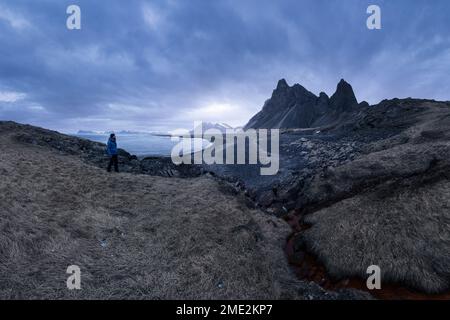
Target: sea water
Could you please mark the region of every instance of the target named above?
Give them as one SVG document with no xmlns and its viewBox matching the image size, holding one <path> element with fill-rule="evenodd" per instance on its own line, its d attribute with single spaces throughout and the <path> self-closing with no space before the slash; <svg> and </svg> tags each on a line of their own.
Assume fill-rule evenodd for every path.
<svg viewBox="0 0 450 320">
<path fill-rule="evenodd" d="M 142 133 L 136 134 L 116 134 L 118 148 L 123 149 L 130 153 L 139 157 L 152 156 L 170 156 L 172 149 L 179 141 L 172 141 L 171 136 L 165 136 Z M 76 134 L 75 136 L 93 141 L 104 143 L 106 144 L 110 134 Z M 202 142 L 202 148 L 205 148 L 209 144 L 205 139 L 200 139 Z M 195 145 L 192 141 L 193 147 Z M 194 150 L 195 152 L 201 150 Z"/>
</svg>

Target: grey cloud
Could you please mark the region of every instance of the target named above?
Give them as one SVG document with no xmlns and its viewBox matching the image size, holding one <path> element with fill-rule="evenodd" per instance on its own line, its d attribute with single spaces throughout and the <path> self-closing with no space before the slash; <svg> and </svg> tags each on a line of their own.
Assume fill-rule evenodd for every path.
<svg viewBox="0 0 450 320">
<path fill-rule="evenodd" d="M 17 0 L 0 3 L 0 28 L 0 92 L 17 92 L 26 94 L 26 98 L 13 102 L 0 102 L 0 118 L 32 123 L 51 128 L 73 131 L 79 129 L 103 129 L 170 128 L 190 125 L 189 110 L 203 110 L 207 103 L 233 106 L 233 111 L 220 120 L 244 124 L 248 115 L 258 112 L 279 78 L 287 78 L 290 83 L 299 82 L 316 93 L 323 90 L 331 94 L 338 80 L 344 78 L 352 83 L 359 99 L 375 103 L 384 97 L 407 96 L 448 99 L 450 66 L 450 23 L 446 14 L 450 8 L 448 1 L 378 1 L 382 8 L 383 30 L 370 32 L 365 26 L 366 10 L 371 1 L 348 0 L 272 1 L 258 0 L 126 1 L 112 0 L 107 2 L 46 0 L 36 1 Z M 69 31 L 65 28 L 66 6 L 73 3 L 82 8 L 82 31 Z"/>
</svg>

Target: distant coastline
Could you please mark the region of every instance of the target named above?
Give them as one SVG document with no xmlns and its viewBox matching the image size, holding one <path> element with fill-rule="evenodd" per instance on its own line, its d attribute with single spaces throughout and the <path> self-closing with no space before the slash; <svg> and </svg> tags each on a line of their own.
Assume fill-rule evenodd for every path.
<svg viewBox="0 0 450 320">
<path fill-rule="evenodd" d="M 177 142 L 170 139 L 171 135 L 167 133 L 150 133 L 138 132 L 122 131 L 116 133 L 119 147 L 120 148 L 125 150 L 131 154 L 135 155 L 140 159 L 148 157 L 169 157 L 173 148 Z M 107 142 L 109 136 L 109 132 L 84 131 L 80 130 L 77 134 L 72 134 L 72 136 L 85 139 L 96 142 L 105 143 Z M 205 140 L 203 138 L 202 149 L 206 148 L 209 143 Z"/>
</svg>

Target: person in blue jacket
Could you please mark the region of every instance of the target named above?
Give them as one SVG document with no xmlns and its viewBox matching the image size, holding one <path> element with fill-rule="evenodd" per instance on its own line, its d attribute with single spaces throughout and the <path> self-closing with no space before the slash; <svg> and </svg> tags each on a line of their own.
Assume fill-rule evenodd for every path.
<svg viewBox="0 0 450 320">
<path fill-rule="evenodd" d="M 107 143 L 107 152 L 110 157 L 110 159 L 107 170 L 109 173 L 111 170 L 112 165 L 114 165 L 115 172 L 119 172 L 118 165 L 118 155 L 116 137 L 114 133 L 111 133 Z"/>
</svg>

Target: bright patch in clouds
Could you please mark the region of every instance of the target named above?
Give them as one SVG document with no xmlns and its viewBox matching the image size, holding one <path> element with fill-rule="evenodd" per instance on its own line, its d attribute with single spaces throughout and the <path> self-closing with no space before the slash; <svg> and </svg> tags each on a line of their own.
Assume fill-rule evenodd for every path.
<svg viewBox="0 0 450 320">
<path fill-rule="evenodd" d="M 46 109 L 43 106 L 39 105 L 32 105 L 28 107 L 29 110 L 36 111 L 43 111 Z"/>
<path fill-rule="evenodd" d="M 152 29 L 156 30 L 161 24 L 163 20 L 163 13 L 158 9 L 153 6 L 147 4 L 145 5 L 144 5 L 142 10 L 143 14 L 143 17 L 145 21 Z"/>
<path fill-rule="evenodd" d="M 29 26 L 30 25 L 28 21 L 26 19 L 10 10 L 0 5 L 0 20 L 3 20 L 7 22 L 15 29 L 23 29 Z"/>
<path fill-rule="evenodd" d="M 8 91 L 0 91 L 0 102 L 14 103 L 15 102 L 23 99 L 27 96 L 23 93 Z"/>
<path fill-rule="evenodd" d="M 228 124 L 232 126 L 240 126 L 246 123 L 252 114 L 252 112 L 247 109 L 237 104 L 212 102 L 202 107 L 193 109 L 192 111 L 187 111 L 187 117 L 193 121 L 221 122 Z"/>
<path fill-rule="evenodd" d="M 252 116 L 260 110 L 281 78 L 286 78 L 290 84 L 299 83 L 316 94 L 323 90 L 332 95 L 340 78 L 344 78 L 353 85 L 358 99 L 376 103 L 385 98 L 409 96 L 442 100 L 450 100 L 450 0 L 433 0 L 433 5 L 411 0 L 383 1 L 383 24 L 389 32 L 373 32 L 366 28 L 366 6 L 355 0 L 342 1 L 290 0 L 281 1 L 265 0 L 251 1 L 209 0 L 141 0 L 125 1 L 0 0 L 0 118 L 39 125 L 43 127 L 73 132 L 80 130 L 104 131 L 108 130 L 163 131 L 181 127 L 192 128 L 195 120 L 214 123 L 223 122 L 235 127 L 245 125 Z M 82 32 L 72 32 L 66 29 L 66 7 L 71 3 L 80 5 L 84 23 Z"/>
<path fill-rule="evenodd" d="M 203 115 L 207 117 L 218 117 L 220 118 L 232 111 L 237 109 L 236 106 L 230 104 L 224 103 L 213 103 L 211 104 L 206 106 L 198 109 L 196 111 Z"/>
</svg>

